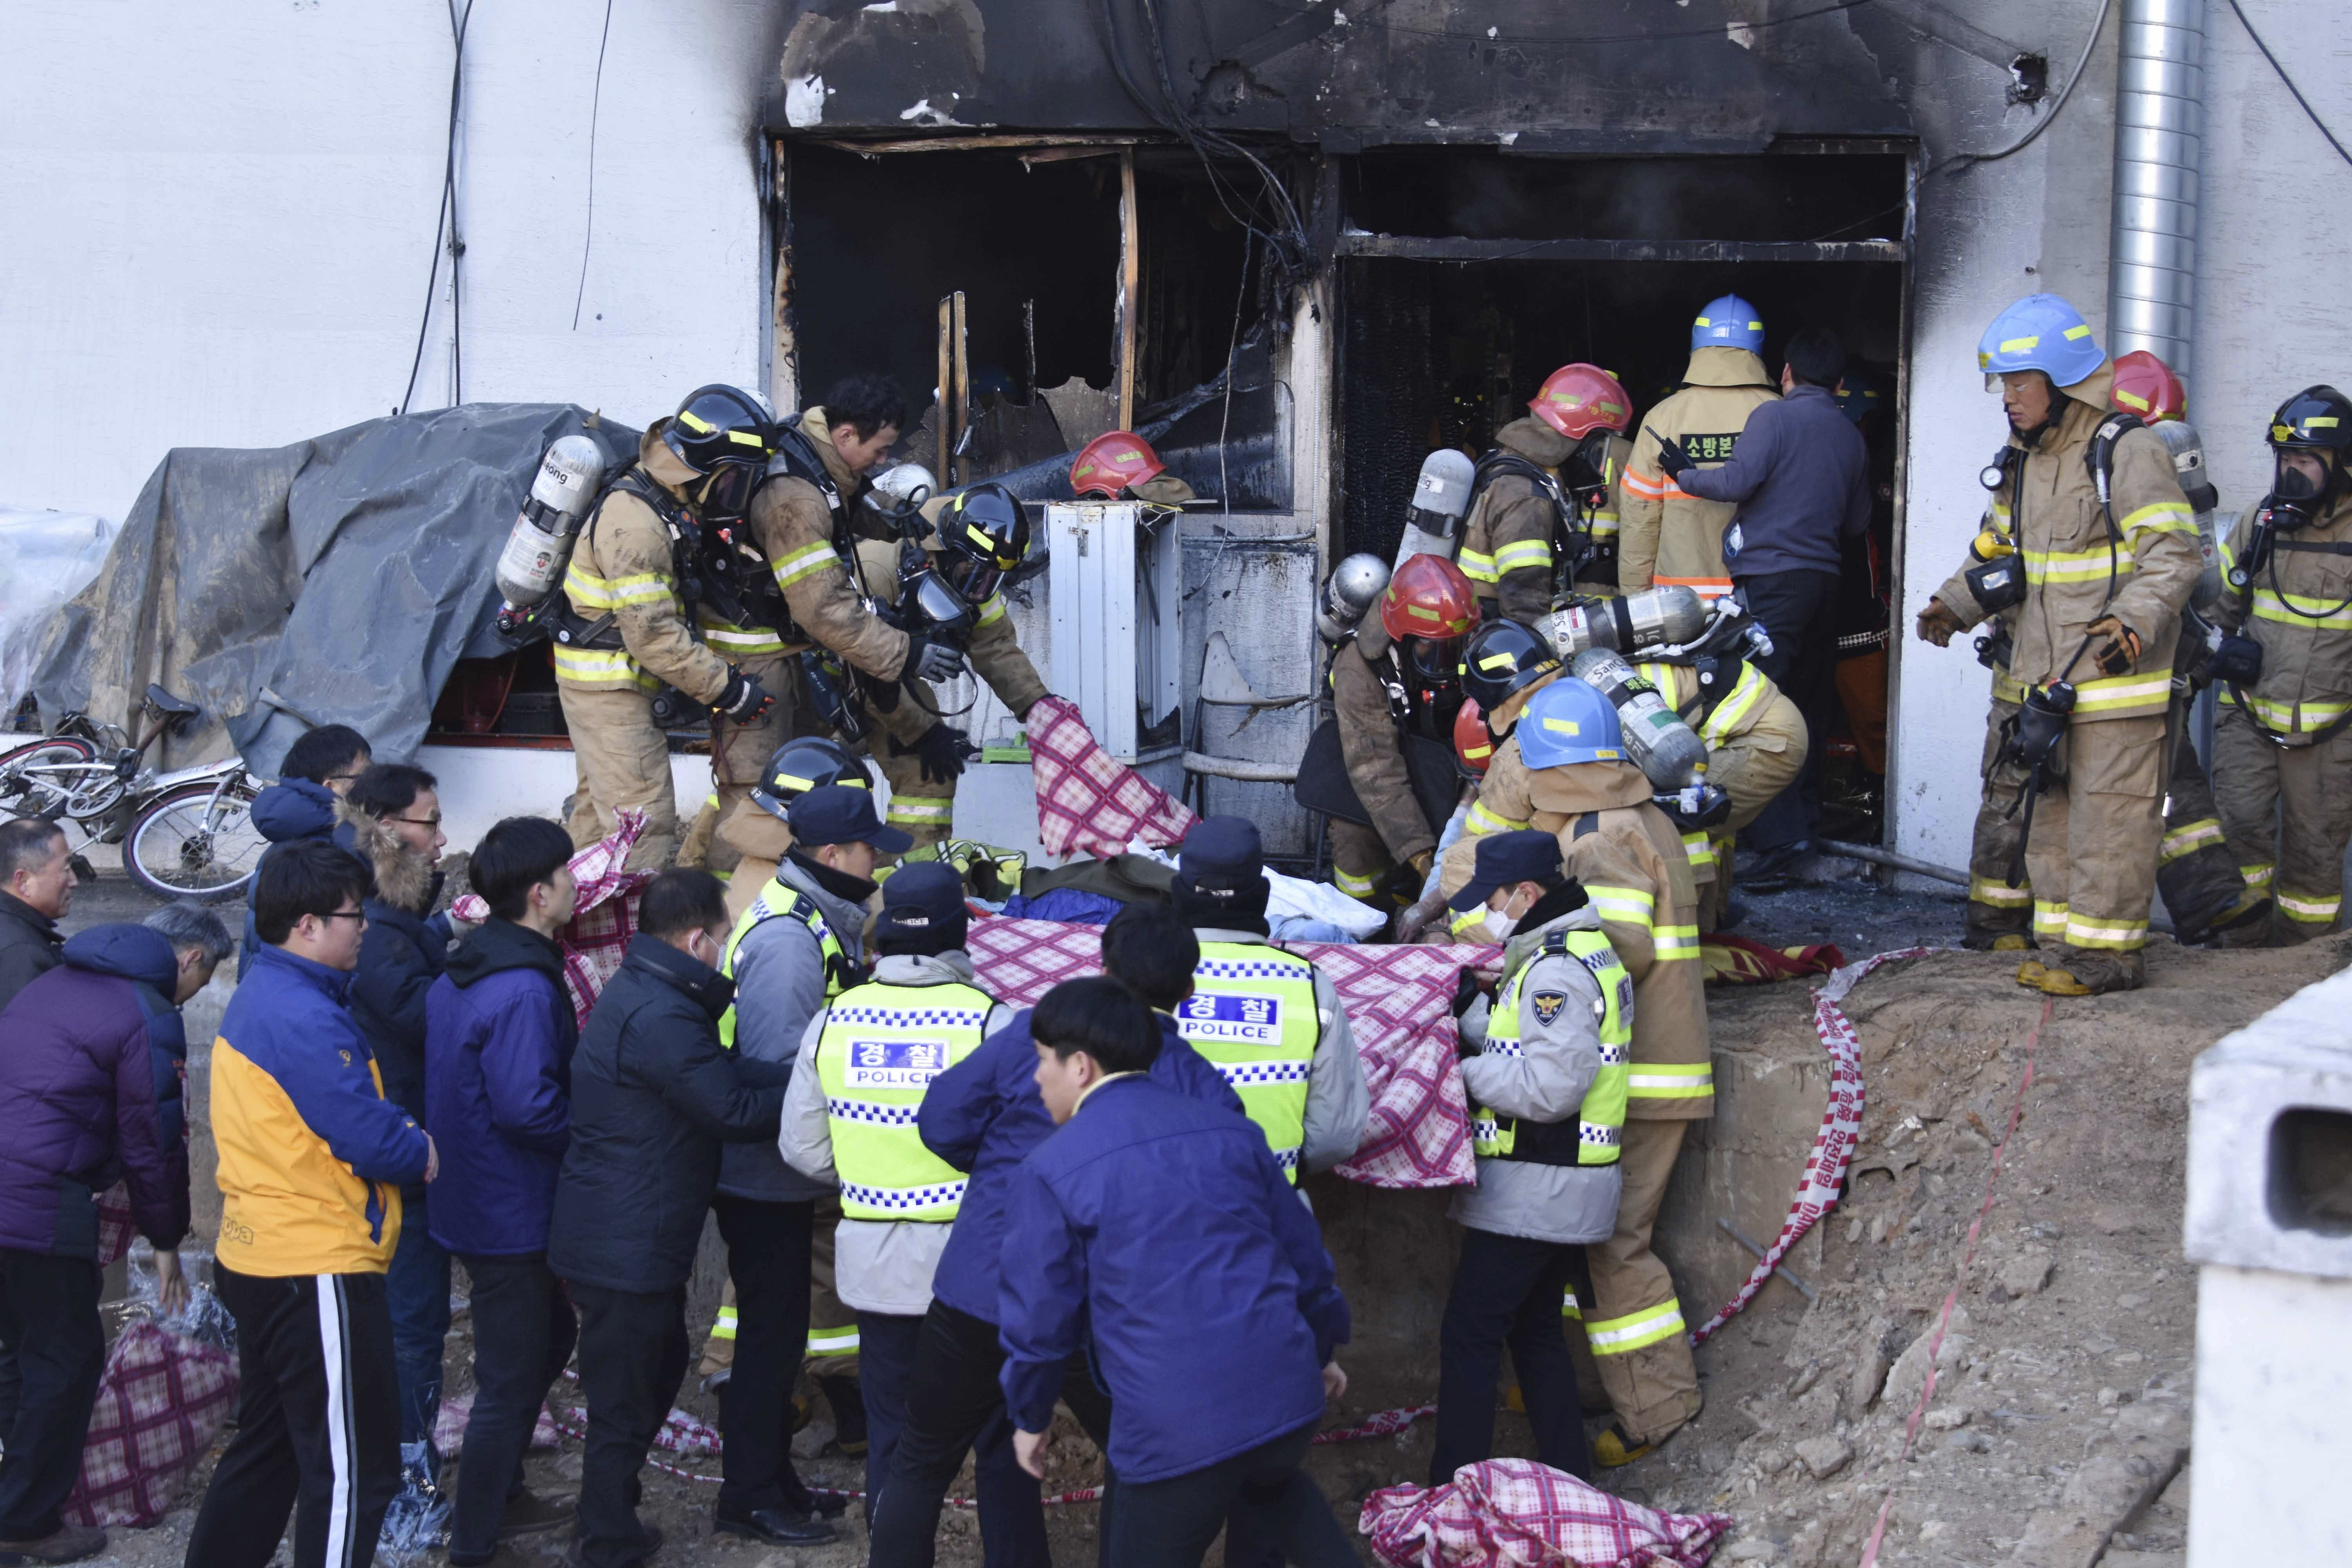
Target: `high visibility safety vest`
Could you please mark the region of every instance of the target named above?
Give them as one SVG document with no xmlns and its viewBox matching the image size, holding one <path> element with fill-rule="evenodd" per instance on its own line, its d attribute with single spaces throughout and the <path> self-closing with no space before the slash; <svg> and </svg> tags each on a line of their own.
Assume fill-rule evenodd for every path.
<svg viewBox="0 0 2352 1568">
<path fill-rule="evenodd" d="M 1260 1126 L 1277 1162 L 1294 1186 L 1297 1179 L 1312 1059 L 1322 1032 L 1312 963 L 1268 945 L 1203 942 L 1192 995 L 1173 1010 L 1180 1036 L 1223 1075 L 1241 1099 L 1245 1114 Z"/>
<path fill-rule="evenodd" d="M 819 942 L 826 974 L 826 997 L 829 1003 L 855 978 L 852 963 L 816 902 L 805 893 L 772 878 L 730 931 L 721 956 L 720 973 L 731 980 L 735 978 L 735 961 L 741 943 L 752 929 L 768 919 L 785 917 L 799 920 Z M 730 1050 L 734 1047 L 737 1013 L 731 1001 L 719 1021 L 718 1031 L 722 1047 Z"/>
<path fill-rule="evenodd" d="M 978 988 L 962 984 L 897 985 L 870 982 L 845 990 L 830 1005 L 815 1047 L 818 1075 L 826 1098 L 833 1152 L 845 1218 L 948 1224 L 956 1218 L 967 1177 L 929 1151 L 920 1139 L 916 1119 L 930 1080 L 980 1047 L 994 999 Z"/>
<path fill-rule="evenodd" d="M 1528 973 L 1544 956 L 1570 956 L 1585 966 L 1599 985 L 1601 1067 L 1580 1106 L 1573 1133 L 1566 1123 L 1524 1123 L 1474 1103 L 1471 1107 L 1474 1152 L 1480 1157 L 1556 1165 L 1602 1165 L 1619 1161 L 1629 1092 L 1633 985 L 1605 936 L 1598 930 L 1563 929 L 1551 931 L 1504 986 L 1490 1016 L 1485 1053 L 1520 1056 L 1522 992 Z"/>
</svg>

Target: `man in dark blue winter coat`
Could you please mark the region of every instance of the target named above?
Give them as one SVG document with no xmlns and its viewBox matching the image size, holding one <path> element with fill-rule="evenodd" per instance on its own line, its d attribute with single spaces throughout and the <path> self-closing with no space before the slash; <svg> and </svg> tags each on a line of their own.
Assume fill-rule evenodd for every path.
<svg viewBox="0 0 2352 1568">
<path fill-rule="evenodd" d="M 1054 1134 L 1055 1123 L 1037 1090 L 1031 1009 L 1023 1009 L 970 1056 L 933 1079 L 918 1117 L 926 1147 L 970 1176 L 953 1229 L 932 1278 L 932 1302 L 922 1327 L 902 1432 L 874 1520 L 871 1568 L 929 1568 L 942 1501 L 970 1449 L 1000 1450 L 1008 1463 L 1011 1431 L 998 1379 L 1004 1359 L 999 1338 L 999 1256 L 1003 1245 L 1007 1201 L 1020 1162 Z M 1171 1011 L 1191 994 L 1200 950 L 1184 917 L 1164 905 L 1129 905 L 1110 921 L 1101 939 L 1103 967 L 1150 1006 L 1161 1033 L 1161 1049 L 1149 1070 L 1152 1080 L 1174 1091 L 1242 1114 L 1242 1103 L 1223 1075 L 1180 1037 Z M 1041 1500 L 1033 1488 L 1003 1539 L 984 1542 L 989 1564 L 1044 1568 L 1049 1559 Z M 1062 1394 L 1099 1447 L 1108 1447 L 1111 1405 L 1079 1355 L 1070 1363 Z"/>
<path fill-rule="evenodd" d="M 366 739 L 346 725 L 331 724 L 307 731 L 289 747 L 280 765 L 279 781 L 257 794 L 249 813 L 254 828 L 272 846 L 304 839 L 331 840 L 336 824 L 336 805 L 373 761 Z M 242 982 L 262 943 L 248 908 L 237 970 L 237 979 Z M 266 863 L 271 851 L 265 850 L 258 863 Z"/>
<path fill-rule="evenodd" d="M 1106 1457 L 1118 1478 L 1116 1506 L 1104 1531 L 1107 1560 L 1124 1568 L 1195 1568 L 1222 1528 L 1229 1561 L 1261 1562 L 1276 1552 L 1299 1568 L 1345 1568 L 1355 1552 L 1301 1463 L 1327 1402 L 1347 1387 L 1332 1351 L 1349 1335 L 1349 1312 L 1316 1226 L 1253 1121 L 1159 1086 L 1146 1075 L 1162 1043 L 1150 1012 L 1117 982 L 1100 976 L 1056 985 L 1032 1014 L 1039 1094 L 1060 1127 L 1015 1173 L 1001 1263 L 1002 1383 L 1022 1465 L 1042 1478 L 1052 1413 L 1072 1353 L 1087 1346 L 1118 1410 Z"/>
<path fill-rule="evenodd" d="M 435 1242 L 466 1264 L 475 1335 L 476 1394 L 459 1462 L 448 1554 L 460 1566 L 493 1562 L 500 1539 L 559 1527 L 571 1518 L 570 1500 L 541 1500 L 522 1486 L 522 1460 L 547 1391 L 568 1361 L 577 1337 L 576 1318 L 545 1258 L 548 1228 L 562 1153 L 569 1142 L 570 1066 L 578 1034 L 556 934 L 572 917 L 576 895 L 568 833 L 549 818 L 514 817 L 494 825 L 469 858 L 468 878 L 490 913 L 457 948 L 425 1000 L 425 1101 L 427 1125 L 440 1128 L 448 1153 L 429 1221 Z"/>
<path fill-rule="evenodd" d="M 182 1076 L 186 1049 L 178 1005 L 205 985 L 231 944 L 219 918 L 196 906 L 171 906 L 153 918 L 173 933 L 129 923 L 99 925 L 65 942 L 61 964 L 26 984 L 0 1016 L 0 1338 L 10 1347 L 16 1379 L 0 1409 L 0 1561 L 69 1562 L 104 1549 L 103 1531 L 64 1524 L 58 1512 L 79 1476 L 86 1431 L 102 1366 L 105 1341 L 98 1309 L 100 1273 L 94 1194 L 121 1181 L 138 1226 L 153 1245 L 166 1309 L 186 1301 L 175 1250 L 189 1226 L 190 1197 Z"/>
</svg>

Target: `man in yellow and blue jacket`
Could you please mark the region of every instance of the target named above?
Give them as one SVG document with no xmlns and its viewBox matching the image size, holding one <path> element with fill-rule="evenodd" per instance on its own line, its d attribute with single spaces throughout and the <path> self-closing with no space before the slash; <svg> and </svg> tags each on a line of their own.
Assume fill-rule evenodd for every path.
<svg viewBox="0 0 2352 1568">
<path fill-rule="evenodd" d="M 383 1094 L 376 1062 L 344 1002 L 366 924 L 362 905 L 373 883 L 365 861 L 327 842 L 286 843 L 258 872 L 252 903 L 262 947 L 226 1010 L 214 1047 L 210 1102 L 224 1203 L 214 1287 L 237 1321 L 241 1384 L 236 1436 L 219 1461 L 191 1535 L 186 1562 L 210 1568 L 260 1568 L 271 1559 L 294 1508 L 294 1568 L 368 1563 L 399 1476 L 397 1398 L 385 1270 L 399 1237 L 402 1184 L 433 1178 L 437 1165 L 430 1138 Z"/>
</svg>

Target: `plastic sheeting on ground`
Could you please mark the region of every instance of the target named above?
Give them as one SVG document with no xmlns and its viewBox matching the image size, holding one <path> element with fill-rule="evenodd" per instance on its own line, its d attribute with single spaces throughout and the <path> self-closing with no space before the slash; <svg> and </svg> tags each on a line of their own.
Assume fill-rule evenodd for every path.
<svg viewBox="0 0 2352 1568">
<path fill-rule="evenodd" d="M 13 712 L 32 682 L 36 658 L 51 616 L 93 580 L 102 566 L 118 528 L 110 521 L 88 514 L 0 506 L 0 717 Z"/>
<path fill-rule="evenodd" d="M 274 450 L 180 448 L 168 453 L 131 510 L 99 575 L 47 623 L 32 682 L 45 715 L 78 707 L 126 726 L 147 683 L 158 682 L 205 708 L 205 721 L 163 743 L 160 765 L 175 768 L 239 752 L 256 771 L 272 777 L 287 746 L 310 726 L 341 721 L 367 735 L 383 759 L 413 755 L 448 673 L 459 658 L 496 656 L 494 565 L 547 444 L 566 434 L 590 434 L 616 466 L 635 459 L 639 433 L 567 405 L 478 405 L 368 422 Z"/>
</svg>

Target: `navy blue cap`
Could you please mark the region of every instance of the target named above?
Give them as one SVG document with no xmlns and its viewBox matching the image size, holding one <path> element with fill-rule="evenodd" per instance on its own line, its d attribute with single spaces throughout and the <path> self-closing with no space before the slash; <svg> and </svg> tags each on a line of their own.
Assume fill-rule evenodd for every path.
<svg viewBox="0 0 2352 1568">
<path fill-rule="evenodd" d="M 918 861 L 897 868 L 883 884 L 882 910 L 875 931 L 877 945 L 898 939 L 928 943 L 943 938 L 937 950 L 962 947 L 968 925 L 968 911 L 961 878 L 951 866 L 937 861 Z"/>
<path fill-rule="evenodd" d="M 1196 885 L 1220 886 L 1244 883 L 1262 877 L 1264 867 L 1262 841 L 1257 826 L 1249 819 L 1233 816 L 1214 816 L 1202 818 L 1186 833 L 1179 853 L 1179 872 Z"/>
<path fill-rule="evenodd" d="M 1539 882 L 1562 874 L 1563 858 L 1557 837 L 1538 830 L 1525 829 L 1478 837 L 1473 877 L 1448 902 L 1448 908 L 1458 913 L 1484 904 L 1496 889 L 1524 882 Z"/>
<path fill-rule="evenodd" d="M 791 803 L 786 816 L 796 846 L 804 848 L 863 841 L 884 854 L 901 855 L 914 845 L 910 834 L 882 824 L 870 790 L 834 784 L 810 790 Z"/>
</svg>

